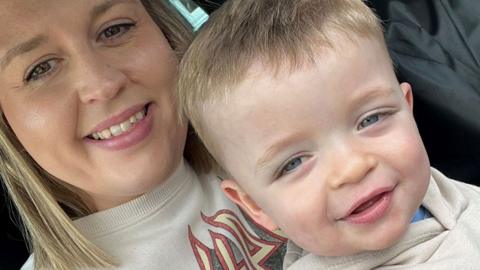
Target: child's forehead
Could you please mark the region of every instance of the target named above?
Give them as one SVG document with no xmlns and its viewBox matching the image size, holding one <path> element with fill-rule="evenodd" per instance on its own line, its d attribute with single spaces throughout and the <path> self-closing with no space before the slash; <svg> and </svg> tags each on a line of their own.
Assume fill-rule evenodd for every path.
<svg viewBox="0 0 480 270">
<path fill-rule="evenodd" d="M 305 56 L 301 58 L 292 59 L 285 57 L 281 57 L 274 59 L 268 59 L 261 57 L 256 57 L 250 64 L 246 70 L 244 75 L 234 89 L 247 84 L 255 84 L 261 81 L 265 82 L 267 81 L 272 84 L 275 84 L 283 78 L 290 76 L 292 74 L 300 72 L 304 72 L 315 67 L 315 62 L 321 59 L 324 56 L 320 54 L 317 56 L 309 57 Z"/>
<path fill-rule="evenodd" d="M 316 65 L 321 64 L 324 59 L 334 56 L 339 62 L 351 57 L 353 52 L 358 52 L 359 48 L 371 50 L 377 54 L 389 59 L 389 56 L 386 47 L 382 40 L 378 40 L 375 38 L 363 38 L 355 35 L 347 36 L 341 32 L 336 34 L 332 34 L 331 43 L 323 43 L 318 46 L 308 46 L 309 49 L 298 49 L 295 53 L 291 55 L 287 52 L 271 54 L 259 54 L 252 58 L 245 71 L 244 76 L 240 76 L 240 81 L 257 79 L 262 76 L 269 76 L 272 78 L 277 78 L 287 76 L 292 73 L 304 70 L 311 68 L 315 68 Z M 374 47 L 369 45 L 375 44 Z"/>
<path fill-rule="evenodd" d="M 265 58 L 257 57 L 252 61 L 238 82 L 227 86 L 226 96 L 225 100 L 221 99 L 214 105 L 228 110 L 230 114 L 238 114 L 240 109 L 248 106 L 252 107 L 270 103 L 269 105 L 274 107 L 279 102 L 278 89 L 287 89 L 294 99 L 297 92 L 304 88 L 314 94 L 325 94 L 325 90 L 339 92 L 345 95 L 354 95 L 354 89 L 364 88 L 366 83 L 368 87 L 379 88 L 393 88 L 396 81 L 388 54 L 382 47 L 381 42 L 370 40 L 361 40 L 357 42 L 344 40 L 337 40 L 338 46 L 329 47 L 318 50 L 313 58 L 306 58 L 301 61 L 291 62 L 289 58 L 278 59 L 274 62 L 265 60 Z M 323 99 L 317 96 L 319 105 Z"/>
</svg>

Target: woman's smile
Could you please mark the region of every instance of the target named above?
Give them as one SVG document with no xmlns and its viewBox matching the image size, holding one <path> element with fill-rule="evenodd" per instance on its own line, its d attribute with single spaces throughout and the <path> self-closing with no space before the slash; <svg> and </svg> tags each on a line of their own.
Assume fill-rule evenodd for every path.
<svg viewBox="0 0 480 270">
<path fill-rule="evenodd" d="M 151 112 L 153 105 L 150 103 L 146 105 L 140 105 L 134 106 L 126 110 L 117 116 L 115 116 L 101 123 L 95 130 L 98 130 L 85 137 L 86 142 L 108 150 L 120 150 L 128 148 L 139 143 L 149 135 L 152 129 L 153 116 Z M 118 123 L 112 125 L 113 122 Z"/>
<path fill-rule="evenodd" d="M 0 75 L 0 84 L 9 86 L 0 89 L 2 109 L 12 129 L 32 158 L 44 169 L 57 178 L 86 192 L 97 209 L 103 209 L 141 195 L 162 182 L 171 173 L 181 159 L 186 136 L 186 126 L 178 121 L 173 91 L 177 75 L 178 60 L 166 37 L 151 18 L 140 1 L 74 1 L 66 4 L 55 1 L 44 1 L 40 4 L 33 1 L 13 1 L 7 10 L 21 11 L 21 16 L 29 19 L 24 23 L 3 29 L 2 34 L 8 42 L 0 45 L 0 54 L 22 45 L 26 41 L 33 41 L 28 51 L 14 56 Z M 20 14 L 4 12 L 5 6 L 0 17 L 0 22 L 14 21 Z M 151 160 L 159 161 L 156 166 L 151 166 Z M 111 197 L 119 197 L 117 202 Z"/>
</svg>

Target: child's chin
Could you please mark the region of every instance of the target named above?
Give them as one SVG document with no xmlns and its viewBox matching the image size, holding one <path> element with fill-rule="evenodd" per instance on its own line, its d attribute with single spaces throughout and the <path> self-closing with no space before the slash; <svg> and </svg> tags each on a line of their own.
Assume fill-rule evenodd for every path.
<svg viewBox="0 0 480 270">
<path fill-rule="evenodd" d="M 401 239 L 407 231 L 408 225 L 404 226 L 403 226 L 399 222 L 398 226 L 390 227 L 388 233 L 383 233 L 378 235 L 380 236 L 376 239 L 370 239 L 373 240 L 364 246 L 369 247 L 366 251 L 376 251 L 385 249 L 391 247 Z"/>
</svg>

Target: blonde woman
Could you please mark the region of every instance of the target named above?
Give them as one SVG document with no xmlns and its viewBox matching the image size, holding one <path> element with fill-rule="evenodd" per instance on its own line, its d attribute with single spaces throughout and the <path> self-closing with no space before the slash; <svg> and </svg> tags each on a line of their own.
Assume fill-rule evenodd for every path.
<svg viewBox="0 0 480 270">
<path fill-rule="evenodd" d="M 190 30 L 164 0 L 85 0 L 79 1 L 22 0 L 0 2 L 0 159 L 0 173 L 11 198 L 21 216 L 32 255 L 22 269 L 194 269 L 238 267 L 276 269 L 281 266 L 284 238 L 275 234 L 259 234 L 246 225 L 246 221 L 237 208 L 222 196 L 213 175 L 206 174 L 208 167 L 193 163 L 194 171 L 184 156 L 196 157 L 193 144 L 185 147 L 188 125 L 178 120 L 174 94 L 178 61 L 190 40 Z"/>
</svg>

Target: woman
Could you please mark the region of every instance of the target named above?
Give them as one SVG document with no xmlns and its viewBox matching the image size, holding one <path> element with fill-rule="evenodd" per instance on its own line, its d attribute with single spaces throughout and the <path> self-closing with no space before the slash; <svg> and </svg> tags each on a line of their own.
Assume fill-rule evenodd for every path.
<svg viewBox="0 0 480 270">
<path fill-rule="evenodd" d="M 229 264 L 254 268 L 268 264 L 273 268 L 281 264 L 282 237 L 267 234 L 264 240 L 242 225 L 245 221 L 237 209 L 222 197 L 212 176 L 194 173 L 182 156 L 187 132 L 187 124 L 178 121 L 176 107 L 173 100 L 178 60 L 189 42 L 190 31 L 162 0 L 119 0 L 45 1 L 23 0 L 19 1 L 1 1 L 0 6 L 0 106 L 1 110 L 0 135 L 1 175 L 24 223 L 33 255 L 22 269 L 61 269 L 117 267 L 121 269 L 192 269 L 220 265 L 215 269 L 226 269 Z M 195 154 L 189 149 L 185 154 Z"/>
</svg>

